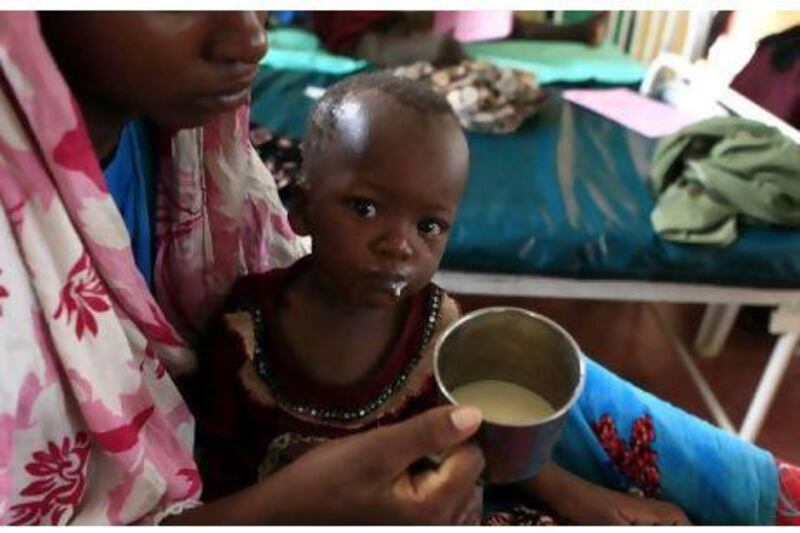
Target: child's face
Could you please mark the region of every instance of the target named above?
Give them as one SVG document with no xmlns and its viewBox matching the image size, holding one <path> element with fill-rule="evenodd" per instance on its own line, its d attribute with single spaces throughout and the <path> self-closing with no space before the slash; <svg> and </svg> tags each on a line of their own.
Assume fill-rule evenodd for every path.
<svg viewBox="0 0 800 533">
<path fill-rule="evenodd" d="M 468 151 L 461 129 L 455 121 L 439 116 L 426 117 L 378 92 L 364 92 L 348 101 L 349 111 L 339 115 L 335 136 L 321 154 L 306 162 L 307 188 L 292 212 L 292 224 L 298 232 L 309 234 L 313 237 L 314 274 L 328 291 L 345 302 L 357 306 L 380 307 L 393 305 L 399 300 L 395 293 L 397 283 L 403 286 L 402 297 L 416 292 L 430 281 L 440 262 L 463 189 L 468 167 Z"/>
</svg>

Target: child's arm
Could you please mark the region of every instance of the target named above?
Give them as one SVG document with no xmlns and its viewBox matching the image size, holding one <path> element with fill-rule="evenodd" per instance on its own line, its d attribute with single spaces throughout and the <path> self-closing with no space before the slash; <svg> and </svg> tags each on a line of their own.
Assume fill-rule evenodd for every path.
<svg viewBox="0 0 800 533">
<path fill-rule="evenodd" d="M 196 421 L 195 457 L 204 483 L 203 500 L 215 499 L 250 485 L 256 480 L 257 474 L 243 458 L 241 416 L 243 408 L 238 373 L 245 360 L 245 347 L 241 336 L 229 327 L 226 315 L 220 314 L 211 321 L 198 348 L 198 369 L 189 386 L 183 389 Z"/>
<path fill-rule="evenodd" d="M 554 463 L 548 462 L 535 477 L 520 484 L 524 491 L 532 497 L 548 506 L 559 516 L 573 523 L 585 525 L 629 525 L 633 524 L 670 525 L 690 525 L 689 520 L 680 508 L 670 503 L 653 499 L 640 498 L 614 491 L 586 481 L 563 469 Z"/>
</svg>

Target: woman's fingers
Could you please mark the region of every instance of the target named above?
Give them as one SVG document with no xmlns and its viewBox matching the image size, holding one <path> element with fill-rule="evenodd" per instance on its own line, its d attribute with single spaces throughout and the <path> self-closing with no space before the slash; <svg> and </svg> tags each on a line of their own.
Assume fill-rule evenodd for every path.
<svg viewBox="0 0 800 533">
<path fill-rule="evenodd" d="M 385 475 L 395 476 L 407 470 L 409 466 L 426 456 L 435 455 L 454 447 L 465 441 L 476 432 L 481 422 L 480 411 L 472 407 L 451 407 L 433 409 L 402 422 L 376 430 L 371 445 L 380 447 L 380 455 Z"/>
<path fill-rule="evenodd" d="M 483 455 L 475 445 L 461 445 L 453 450 L 437 469 L 426 470 L 413 476 L 411 482 L 416 498 L 427 503 L 437 514 L 437 522 L 453 524 L 465 520 L 467 515 L 474 510 L 476 494 L 476 483 L 484 467 Z"/>
<path fill-rule="evenodd" d="M 445 407 L 432 410 L 400 423 L 326 443 L 305 454 L 274 477 L 283 477 L 282 487 L 294 495 L 288 499 L 290 522 L 304 516 L 306 521 L 313 515 L 311 522 L 327 524 L 368 523 L 393 524 L 453 524 L 460 520 L 471 520 L 475 510 L 475 485 L 484 465 L 483 457 L 477 446 L 463 444 L 477 429 L 480 423 L 480 412 L 472 408 Z M 437 468 L 431 468 L 412 474 L 408 468 L 422 457 L 449 450 L 448 455 Z"/>
<path fill-rule="evenodd" d="M 476 486 L 470 498 L 456 523 L 458 525 L 480 525 L 483 503 L 483 486 Z"/>
</svg>

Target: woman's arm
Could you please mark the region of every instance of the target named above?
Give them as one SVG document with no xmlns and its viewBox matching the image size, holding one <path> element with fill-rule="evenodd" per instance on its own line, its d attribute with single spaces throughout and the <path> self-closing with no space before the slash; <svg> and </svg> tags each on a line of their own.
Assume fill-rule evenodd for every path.
<svg viewBox="0 0 800 533">
<path fill-rule="evenodd" d="M 477 479 L 483 468 L 483 458 L 478 448 L 463 443 L 478 429 L 481 414 L 473 408 L 444 407 L 435 409 L 400 423 L 321 445 L 270 477 L 239 492 L 168 518 L 164 523 L 181 525 L 202 524 L 451 524 L 465 522 L 474 511 L 474 498 Z M 409 467 L 424 456 L 453 448 L 453 451 L 437 469 L 411 473 Z"/>
</svg>

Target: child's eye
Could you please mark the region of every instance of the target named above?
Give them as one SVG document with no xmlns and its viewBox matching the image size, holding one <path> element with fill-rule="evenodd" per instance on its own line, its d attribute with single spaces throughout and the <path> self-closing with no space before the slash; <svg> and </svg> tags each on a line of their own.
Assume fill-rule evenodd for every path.
<svg viewBox="0 0 800 533">
<path fill-rule="evenodd" d="M 439 235 L 447 229 L 447 225 L 443 222 L 432 219 L 425 219 L 418 224 L 418 230 L 423 234 L 430 236 L 434 236 Z"/>
<path fill-rule="evenodd" d="M 373 218 L 376 214 L 377 210 L 375 205 L 372 201 L 364 199 L 356 199 L 352 201 L 352 207 L 355 212 L 359 216 L 363 218 Z"/>
</svg>

